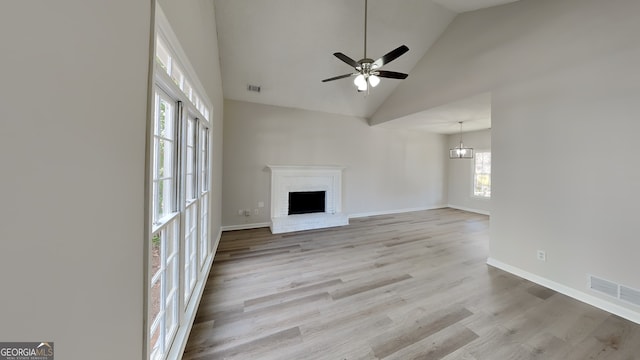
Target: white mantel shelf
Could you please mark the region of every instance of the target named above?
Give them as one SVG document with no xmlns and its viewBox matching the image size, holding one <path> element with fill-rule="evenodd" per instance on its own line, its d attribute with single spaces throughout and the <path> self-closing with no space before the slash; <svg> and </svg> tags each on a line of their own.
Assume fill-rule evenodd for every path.
<svg viewBox="0 0 640 360">
<path fill-rule="evenodd" d="M 342 212 L 342 176 L 343 166 L 338 166 L 270 165 L 266 165 L 271 171 L 271 230 L 273 234 L 330 227 L 348 225 L 348 216 Z M 289 207 L 289 192 L 298 192 L 300 191 L 325 191 L 325 212 L 295 215 L 288 215 Z"/>
</svg>

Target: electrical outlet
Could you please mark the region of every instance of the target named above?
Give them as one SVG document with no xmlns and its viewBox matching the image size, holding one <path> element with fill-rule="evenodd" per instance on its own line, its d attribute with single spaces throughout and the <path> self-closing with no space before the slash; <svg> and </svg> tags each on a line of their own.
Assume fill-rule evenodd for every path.
<svg viewBox="0 0 640 360">
<path fill-rule="evenodd" d="M 537 259 L 540 261 L 546 262 L 546 252 L 542 250 L 538 250 L 537 253 Z"/>
<path fill-rule="evenodd" d="M 251 211 L 249 210 L 244 210 L 244 216 L 249 217 L 247 216 L 251 216 Z"/>
<path fill-rule="evenodd" d="M 239 209 L 237 213 L 238 215 L 239 216 L 245 215 L 244 214 L 244 210 L 240 209 L 240 211 Z"/>
</svg>

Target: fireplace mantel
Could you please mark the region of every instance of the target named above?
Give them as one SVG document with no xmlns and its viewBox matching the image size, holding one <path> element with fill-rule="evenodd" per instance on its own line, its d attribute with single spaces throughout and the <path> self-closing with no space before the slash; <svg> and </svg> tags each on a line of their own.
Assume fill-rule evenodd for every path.
<svg viewBox="0 0 640 360">
<path fill-rule="evenodd" d="M 291 166 L 267 165 L 271 172 L 271 232 L 280 233 L 330 227 L 348 225 L 348 216 L 342 212 L 342 176 L 343 166 Z M 325 206 L 325 212 L 307 214 L 289 215 L 289 192 L 299 192 L 302 191 L 326 191 Z"/>
</svg>

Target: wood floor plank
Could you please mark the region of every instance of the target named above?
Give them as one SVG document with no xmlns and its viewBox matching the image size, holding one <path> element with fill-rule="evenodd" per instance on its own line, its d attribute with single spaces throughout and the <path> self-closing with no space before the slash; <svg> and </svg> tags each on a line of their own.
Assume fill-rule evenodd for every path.
<svg viewBox="0 0 640 360">
<path fill-rule="evenodd" d="M 245 352 L 254 352 L 258 349 L 266 349 L 281 346 L 282 343 L 292 342 L 291 341 L 297 342 L 301 341 L 299 328 L 295 327 L 277 332 L 249 342 L 236 346 L 220 350 L 215 350 L 210 352 L 206 349 L 194 353 L 190 358 L 194 360 L 215 359 L 227 359 L 239 356 L 243 359 Z"/>
<path fill-rule="evenodd" d="M 363 284 L 358 281 L 358 285 L 346 287 L 335 291 L 331 293 L 332 300 L 338 300 L 350 296 L 372 290 L 376 289 L 400 282 L 404 280 L 413 279 L 409 274 L 403 274 L 398 276 L 387 278 L 381 279 L 377 279 L 373 281 L 367 282 Z"/>
<path fill-rule="evenodd" d="M 288 300 L 277 304 L 240 313 L 236 312 L 221 314 L 215 319 L 217 324 L 221 324 L 255 318 L 282 311 L 287 311 L 289 314 L 297 308 L 301 308 L 304 312 L 304 306 L 312 305 L 316 302 L 328 301 L 330 299 L 330 295 L 326 292 L 321 292 L 302 297 Z"/>
<path fill-rule="evenodd" d="M 333 279 L 310 285 L 295 287 L 289 290 L 286 290 L 255 298 L 244 301 L 244 308 L 248 310 L 259 305 L 269 304 L 279 300 L 283 301 L 289 298 L 297 296 L 299 294 L 303 294 L 309 292 L 316 292 L 323 289 L 326 292 L 334 286 L 343 283 L 341 279 Z"/>
<path fill-rule="evenodd" d="M 545 300 L 552 296 L 552 295 L 556 294 L 556 292 L 552 290 L 536 284 L 528 288 L 527 291 L 528 292 L 533 295 L 543 300 Z"/>
<path fill-rule="evenodd" d="M 640 326 L 510 274 L 486 265 L 489 237 L 489 220 L 487 216 L 447 208 L 434 210 L 352 219 L 349 226 L 273 235 L 268 228 L 233 231 L 223 233 L 184 354 L 184 360 L 282 360 L 403 360 L 426 359 L 459 360 L 582 360 L 587 359 L 640 360 Z"/>
<path fill-rule="evenodd" d="M 372 348 L 376 356 L 381 359 L 386 357 L 400 350 L 440 331 L 473 314 L 465 308 L 456 307 L 452 309 L 447 309 L 442 313 L 432 314 L 429 316 L 415 320 L 413 323 L 394 330 L 392 334 L 385 334 L 374 339 L 372 343 Z"/>
<path fill-rule="evenodd" d="M 460 349 L 470 342 L 478 338 L 479 336 L 467 328 L 459 324 L 454 324 L 412 345 L 392 354 L 384 359 L 387 360 L 437 360 L 442 359 Z"/>
</svg>

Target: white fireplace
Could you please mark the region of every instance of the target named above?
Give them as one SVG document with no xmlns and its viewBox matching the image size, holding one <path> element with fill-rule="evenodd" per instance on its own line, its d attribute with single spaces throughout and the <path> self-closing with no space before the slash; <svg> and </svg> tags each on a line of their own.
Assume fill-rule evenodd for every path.
<svg viewBox="0 0 640 360">
<path fill-rule="evenodd" d="M 348 221 L 348 216 L 342 212 L 342 172 L 345 167 L 337 166 L 283 166 L 267 165 L 271 172 L 271 233 L 279 233 L 347 225 Z M 289 200 L 293 197 L 289 193 L 319 193 L 324 191 L 324 211 L 320 211 L 291 215 Z"/>
</svg>

